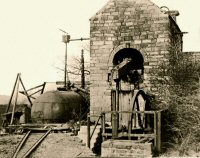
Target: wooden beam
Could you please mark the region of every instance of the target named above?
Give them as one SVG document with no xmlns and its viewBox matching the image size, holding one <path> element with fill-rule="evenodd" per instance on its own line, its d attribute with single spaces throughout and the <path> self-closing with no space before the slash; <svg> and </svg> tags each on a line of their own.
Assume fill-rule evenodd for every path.
<svg viewBox="0 0 200 158">
<path fill-rule="evenodd" d="M 17 87 L 15 99 L 15 102 L 13 106 L 11 118 L 10 122 L 11 126 L 13 123 L 15 111 L 18 97 L 19 89 L 19 79 L 17 82 L 17 86 L 16 84 Z M 18 74 L 18 78 L 20 79 L 21 74 Z"/>
<path fill-rule="evenodd" d="M 25 94 L 27 97 L 27 98 L 29 101 L 32 107 L 32 102 L 28 94 L 22 81 L 21 76 L 19 79 L 21 83 L 24 90 Z"/>
</svg>

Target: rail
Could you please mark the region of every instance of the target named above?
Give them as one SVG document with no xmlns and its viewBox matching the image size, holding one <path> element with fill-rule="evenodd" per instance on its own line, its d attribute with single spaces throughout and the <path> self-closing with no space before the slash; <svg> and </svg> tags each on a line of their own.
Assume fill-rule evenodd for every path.
<svg viewBox="0 0 200 158">
<path fill-rule="evenodd" d="M 12 157 L 12 158 L 16 158 L 20 150 L 24 144 L 25 142 L 28 138 L 31 132 L 32 131 L 28 131 L 24 136 L 22 140 L 18 146 L 17 147 Z"/>
<path fill-rule="evenodd" d="M 44 139 L 52 130 L 53 129 L 49 129 L 46 133 L 41 136 L 43 137 L 41 137 L 35 142 L 33 146 L 30 146 L 32 147 L 28 149 L 22 157 L 22 158 L 26 158 L 30 156 L 30 155 L 36 148 Z M 27 132 L 20 143 L 17 147 L 12 157 L 12 158 L 16 158 L 18 154 L 29 137 L 31 133 L 31 130 Z"/>
</svg>

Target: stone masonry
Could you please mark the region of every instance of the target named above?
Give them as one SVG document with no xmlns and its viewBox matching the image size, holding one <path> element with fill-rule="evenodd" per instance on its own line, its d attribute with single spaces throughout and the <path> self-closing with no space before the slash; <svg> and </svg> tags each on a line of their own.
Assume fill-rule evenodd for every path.
<svg viewBox="0 0 200 158">
<path fill-rule="evenodd" d="M 144 73 L 143 78 L 144 80 L 142 88 L 146 91 L 155 91 L 155 88 L 151 84 L 152 77 L 149 73 L 160 63 L 167 60 L 167 57 L 172 47 L 174 47 L 174 43 L 178 44 L 177 48 L 182 49 L 182 34 L 175 20 L 178 13 L 177 11 L 166 11 L 161 9 L 149 0 L 110 0 L 107 4 L 90 19 L 90 68 L 91 73 L 90 80 L 91 84 L 90 89 L 91 113 L 97 113 L 103 111 L 111 111 L 111 88 L 108 81 L 108 74 L 113 67 L 113 59 L 120 50 L 128 48 L 132 48 L 141 53 L 144 59 Z"/>
<path fill-rule="evenodd" d="M 132 140 L 108 140 L 102 143 L 102 152 L 101 156 L 104 157 L 124 157 L 141 158 L 151 158 L 152 156 L 152 143 L 139 143 L 135 142 Z"/>
</svg>

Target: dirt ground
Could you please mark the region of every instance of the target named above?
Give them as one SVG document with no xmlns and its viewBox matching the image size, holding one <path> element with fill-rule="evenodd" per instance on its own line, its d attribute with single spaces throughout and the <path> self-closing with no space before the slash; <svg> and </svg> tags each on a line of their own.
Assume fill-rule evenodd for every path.
<svg viewBox="0 0 200 158">
<path fill-rule="evenodd" d="M 33 153 L 30 157 L 31 158 L 64 158 L 71 157 L 69 158 L 76 157 L 97 157 L 90 149 L 86 147 L 85 143 L 82 142 L 82 140 L 75 136 L 71 136 L 72 133 L 50 133 Z M 0 158 L 11 158 L 17 146 L 22 139 L 24 135 L 15 134 L 12 135 L 0 135 Z M 180 157 L 179 153 L 180 152 L 172 150 L 174 151 L 169 151 L 166 153 L 160 156 L 160 158 L 173 157 Z M 200 157 L 200 153 L 196 153 L 192 151 L 183 156 L 186 157 Z M 38 140 L 38 134 L 35 135 L 31 137 L 31 141 L 33 144 L 35 140 Z M 26 144 L 25 145 L 25 151 L 30 148 L 30 145 Z M 19 153 L 18 157 L 20 157 L 23 155 L 23 151 L 22 153 Z"/>
<path fill-rule="evenodd" d="M 11 158 L 12 156 L 12 154 L 20 141 L 22 139 L 23 135 L 0 135 L 0 158 Z"/>
<path fill-rule="evenodd" d="M 95 157 L 95 156 L 90 149 L 86 147 L 85 143 L 82 142 L 79 138 L 75 136 L 71 136 L 71 134 L 69 133 L 50 133 L 44 140 L 37 148 L 30 157 L 33 158 L 41 158 L 45 157 L 52 158 L 56 158 L 77 157 Z M 23 135 L 1 135 L 0 138 L 0 158 L 11 158 L 15 150 L 15 149 L 23 137 Z M 32 136 L 32 140 L 36 139 L 37 141 L 38 137 L 39 136 Z M 19 157 L 21 157 L 20 153 L 19 152 Z M 25 143 L 25 147 L 26 149 L 26 145 Z"/>
</svg>

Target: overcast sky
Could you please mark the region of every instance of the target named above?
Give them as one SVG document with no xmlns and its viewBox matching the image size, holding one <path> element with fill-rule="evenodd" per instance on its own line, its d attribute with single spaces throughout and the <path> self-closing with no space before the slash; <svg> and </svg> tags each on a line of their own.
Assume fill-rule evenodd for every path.
<svg viewBox="0 0 200 158">
<path fill-rule="evenodd" d="M 10 95 L 18 72 L 22 73 L 22 79 L 27 89 L 45 82 L 53 82 L 64 79 L 63 78 L 55 67 L 59 62 L 59 61 L 64 55 L 65 49 L 65 45 L 61 42 L 62 34 L 59 30 L 59 28 L 65 30 L 70 34 L 72 39 L 84 37 L 85 38 L 89 37 L 89 18 L 93 16 L 98 10 L 102 8 L 108 0 L 5 0 L 0 0 L 0 75 L 1 73 L 0 82 L 0 94 L 5 94 Z M 200 22 L 199 18 L 200 12 L 199 5 L 200 7 L 200 0 L 151 0 L 159 6 L 166 6 L 172 10 L 179 10 L 180 14 L 177 21 L 182 31 L 190 32 L 184 36 L 184 51 L 200 51 Z M 84 42 L 70 42 L 68 46 L 68 56 L 79 56 Z"/>
</svg>

